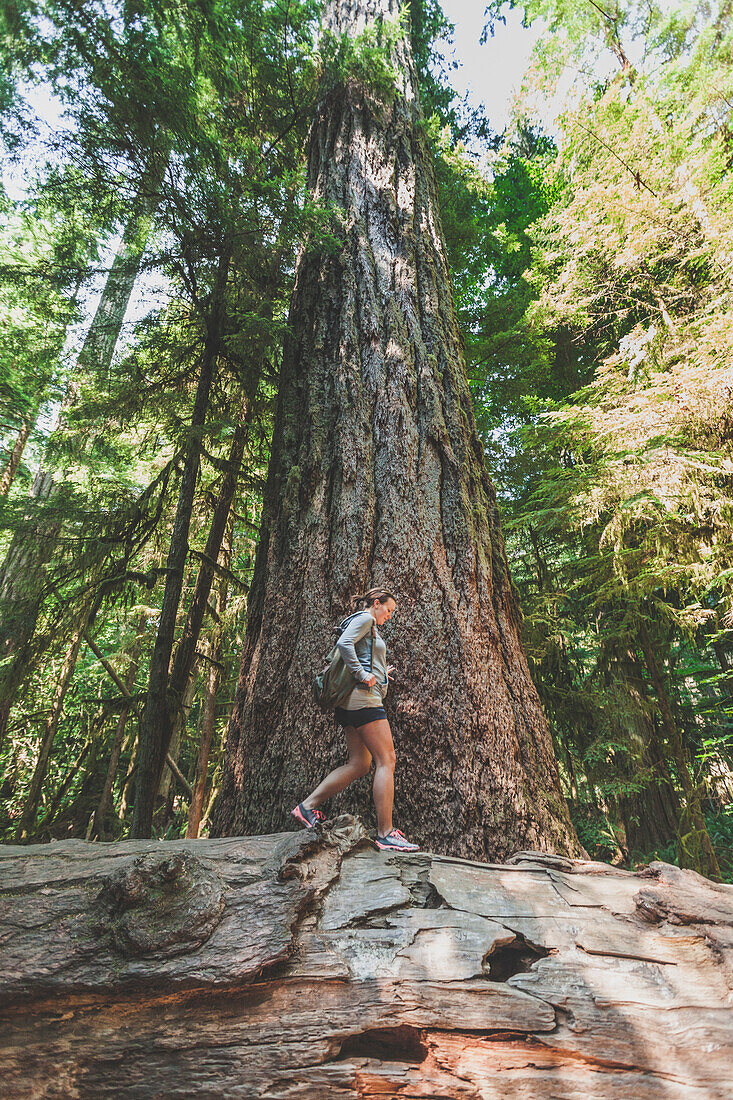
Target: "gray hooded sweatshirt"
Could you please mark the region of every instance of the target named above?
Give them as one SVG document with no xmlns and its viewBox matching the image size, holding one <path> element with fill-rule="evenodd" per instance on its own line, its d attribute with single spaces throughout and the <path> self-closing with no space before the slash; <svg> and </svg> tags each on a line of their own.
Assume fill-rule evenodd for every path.
<svg viewBox="0 0 733 1100">
<path fill-rule="evenodd" d="M 368 707 L 382 707 L 388 688 L 386 653 L 386 644 L 377 631 L 376 623 L 370 611 L 365 610 L 347 618 L 341 625 L 343 630 L 337 642 L 337 646 L 347 667 L 358 681 L 342 708 L 346 710 L 356 710 Z M 371 634 L 373 628 L 374 634 L 374 643 L 372 669 L 370 674 Z M 372 673 L 376 678 L 376 684 L 370 688 L 365 685 Z"/>
</svg>

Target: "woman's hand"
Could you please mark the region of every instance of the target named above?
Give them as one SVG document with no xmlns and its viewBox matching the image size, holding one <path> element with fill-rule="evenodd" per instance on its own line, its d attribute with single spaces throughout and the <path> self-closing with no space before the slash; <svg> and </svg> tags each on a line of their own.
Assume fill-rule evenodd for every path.
<svg viewBox="0 0 733 1100">
<path fill-rule="evenodd" d="M 363 682 L 363 686 L 371 688 L 376 685 L 376 677 L 373 673 L 369 679 Z"/>
<path fill-rule="evenodd" d="M 387 666 L 387 680 L 393 680 L 393 674 L 396 670 L 395 666 Z"/>
</svg>

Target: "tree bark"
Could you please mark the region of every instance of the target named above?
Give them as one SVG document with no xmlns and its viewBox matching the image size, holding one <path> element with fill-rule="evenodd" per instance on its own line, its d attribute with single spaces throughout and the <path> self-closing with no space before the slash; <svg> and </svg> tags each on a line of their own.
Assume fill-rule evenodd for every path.
<svg viewBox="0 0 733 1100">
<path fill-rule="evenodd" d="M 310 702 L 309 679 L 330 647 L 333 627 L 348 609 L 350 596 L 375 584 L 385 584 L 398 598 L 398 615 L 386 635 L 390 659 L 400 671 L 387 705 L 398 753 L 397 823 L 428 846 L 471 857 L 500 857 L 519 847 L 580 851 L 561 790 L 548 729 L 521 645 L 519 608 L 509 573 L 493 485 L 488 478 L 475 425 L 440 222 L 432 160 L 421 123 L 414 69 L 407 41 L 401 36 L 394 47 L 395 95 L 380 97 L 353 77 L 325 91 L 311 128 L 307 185 L 315 201 L 338 210 L 332 229 L 336 248 L 310 241 L 300 254 L 283 362 L 261 534 L 249 604 L 243 665 L 228 737 L 223 787 L 214 827 L 219 835 L 281 829 L 290 810 L 342 754 L 343 740 Z M 398 0 L 342 0 L 327 7 L 325 26 L 351 35 L 400 12 Z M 363 807 L 365 799 L 352 789 L 339 798 L 343 808 Z"/>
<path fill-rule="evenodd" d="M 386 860 L 366 844 L 360 823 L 346 818 L 323 830 L 227 840 L 53 844 L 0 849 L 0 1068 L 5 1094 L 15 1100 L 141 1100 L 148 1097 L 219 1100 L 397 1100 L 723 1100 L 729 1096 L 733 1049 L 730 1000 L 733 983 L 733 890 L 661 862 L 638 874 L 607 866 L 523 852 L 499 867 L 421 854 Z"/>
<path fill-rule="evenodd" d="M 134 814 L 131 835 L 137 839 L 151 836 L 155 798 L 170 738 L 167 696 L 170 660 L 188 550 L 188 536 L 200 464 L 201 432 L 205 421 L 221 335 L 224 293 L 228 275 L 229 257 L 222 254 L 212 294 L 207 335 L 201 361 L 176 510 L 166 566 L 166 578 L 159 624 L 150 664 L 150 672 L 146 700 L 140 730 Z"/>
</svg>

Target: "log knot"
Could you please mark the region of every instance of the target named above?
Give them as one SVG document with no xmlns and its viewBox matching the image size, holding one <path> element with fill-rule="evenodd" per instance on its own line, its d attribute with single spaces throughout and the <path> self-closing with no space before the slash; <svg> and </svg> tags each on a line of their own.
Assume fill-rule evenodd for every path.
<svg viewBox="0 0 733 1100">
<path fill-rule="evenodd" d="M 215 869 L 192 854 L 184 851 L 171 854 L 147 853 L 106 877 L 95 901 L 94 931 L 101 937 L 108 937 L 119 953 L 128 957 L 156 956 L 166 958 L 188 952 L 205 943 L 221 920 L 225 904 L 223 881 Z"/>
</svg>

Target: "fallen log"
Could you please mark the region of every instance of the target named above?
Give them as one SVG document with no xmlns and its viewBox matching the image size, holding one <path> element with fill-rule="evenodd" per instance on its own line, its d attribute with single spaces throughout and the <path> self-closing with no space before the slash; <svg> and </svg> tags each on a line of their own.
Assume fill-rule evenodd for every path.
<svg viewBox="0 0 733 1100">
<path fill-rule="evenodd" d="M 359 820 L 344 816 L 315 831 L 246 838 L 105 844 L 76 841 L 0 849 L 0 1065 L 5 1095 L 15 1098 L 309 1098 L 431 1097 L 596 1100 L 716 1099 L 730 1096 L 733 1059 L 733 889 L 659 862 L 640 873 L 538 853 L 520 853 L 504 865 L 487 865 L 422 853 L 402 857 L 374 851 Z"/>
</svg>

